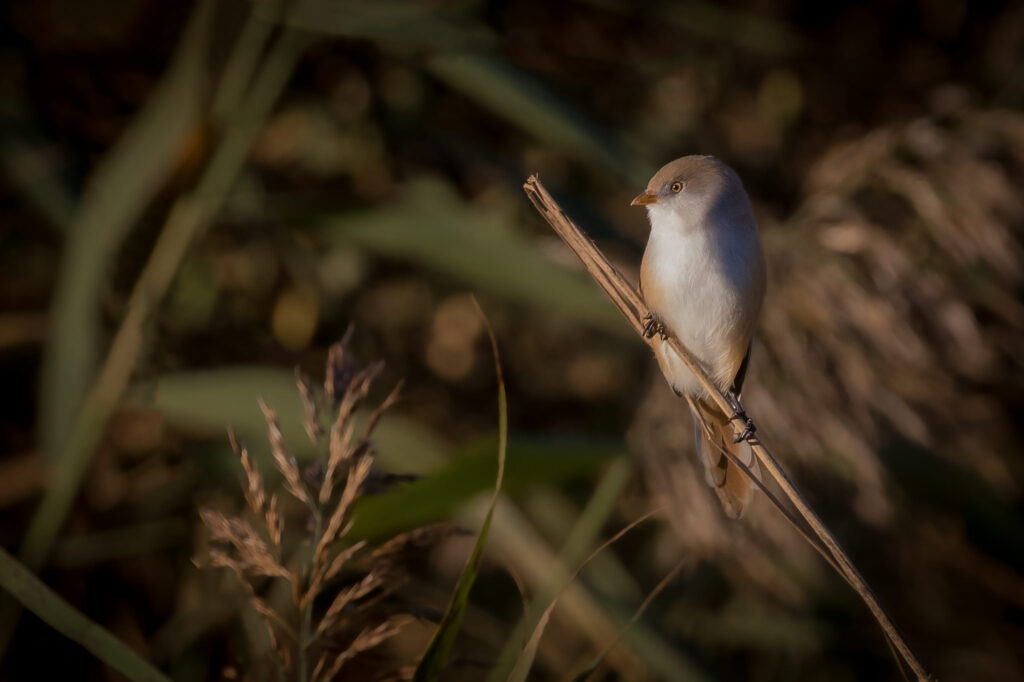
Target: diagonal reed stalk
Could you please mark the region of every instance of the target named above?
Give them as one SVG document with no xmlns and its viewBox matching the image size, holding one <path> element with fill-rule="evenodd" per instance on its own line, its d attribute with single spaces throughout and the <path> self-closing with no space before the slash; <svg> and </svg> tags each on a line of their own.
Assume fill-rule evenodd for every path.
<svg viewBox="0 0 1024 682">
<path fill-rule="evenodd" d="M 643 333 L 642 319 L 649 311 L 636 289 L 612 266 L 586 234 L 571 220 L 547 191 L 535 174 L 522 187 L 535 208 L 580 259 L 596 282 L 602 288 L 636 332 L 655 351 L 660 343 L 667 343 L 676 352 L 724 414 L 734 414 L 734 401 L 716 386 L 696 359 L 670 332 L 663 342 L 658 337 L 646 338 Z M 763 467 L 774 479 L 810 529 L 817 536 L 831 558 L 829 562 L 860 596 L 876 619 L 887 638 L 920 682 L 932 680 L 872 591 L 839 543 L 803 497 L 788 475 L 755 434 L 748 439 L 749 445 Z M 731 420 L 737 437 L 746 426 L 739 420 Z M 789 514 L 774 498 L 770 498 L 785 515 Z M 747 476 L 751 475 L 747 467 L 740 467 Z"/>
</svg>

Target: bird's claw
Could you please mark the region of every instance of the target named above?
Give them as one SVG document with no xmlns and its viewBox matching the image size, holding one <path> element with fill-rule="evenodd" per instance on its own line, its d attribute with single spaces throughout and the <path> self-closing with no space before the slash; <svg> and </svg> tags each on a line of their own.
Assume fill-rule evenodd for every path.
<svg viewBox="0 0 1024 682">
<path fill-rule="evenodd" d="M 756 427 L 750 419 L 746 417 L 741 417 L 746 420 L 746 425 L 744 430 L 738 435 L 734 436 L 733 441 L 734 444 L 748 441 L 753 438 L 756 431 Z"/>
<path fill-rule="evenodd" d="M 643 319 L 643 337 L 650 339 L 657 333 L 662 340 L 667 339 L 667 331 L 665 325 L 658 316 L 651 312 L 648 312 Z"/>
<path fill-rule="evenodd" d="M 752 420 L 746 414 L 738 397 L 733 391 L 729 391 L 727 395 L 733 411 L 729 419 L 731 421 L 741 421 L 744 426 L 744 430 L 733 438 L 733 443 L 738 443 L 748 441 L 753 438 L 756 431 L 756 427 Z"/>
</svg>

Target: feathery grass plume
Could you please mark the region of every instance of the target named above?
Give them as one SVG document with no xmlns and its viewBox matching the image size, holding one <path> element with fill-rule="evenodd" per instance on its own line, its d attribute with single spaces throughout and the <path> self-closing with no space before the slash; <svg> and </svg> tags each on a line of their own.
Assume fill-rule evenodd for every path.
<svg viewBox="0 0 1024 682">
<path fill-rule="evenodd" d="M 358 437 L 353 417 L 384 367 L 381 361 L 360 369 L 346 348 L 352 329 L 330 349 L 322 393 L 296 370 L 296 383 L 302 399 L 307 436 L 323 453 L 323 459 L 303 473 L 283 438 L 274 408 L 258 400 L 266 421 L 273 460 L 282 477 L 282 488 L 302 503 L 290 524 L 279 493 L 268 491 L 265 480 L 245 445 L 229 430 L 229 440 L 244 472 L 243 492 L 248 509 L 244 518 L 207 509 L 200 512 L 212 546 L 201 565 L 231 569 L 250 596 L 250 604 L 263 622 L 281 678 L 303 682 L 335 679 L 346 662 L 395 635 L 409 618 L 410 608 L 371 609 L 404 583 L 404 574 L 394 568 L 403 552 L 421 547 L 449 534 L 440 525 L 400 534 L 373 549 L 365 541 L 346 543 L 354 504 L 364 492 L 373 465 L 372 432 L 386 410 L 397 402 L 401 381 L 372 412 Z M 292 604 L 284 608 L 260 596 L 274 579 L 288 582 Z M 328 432 L 323 420 L 334 413 Z"/>
</svg>

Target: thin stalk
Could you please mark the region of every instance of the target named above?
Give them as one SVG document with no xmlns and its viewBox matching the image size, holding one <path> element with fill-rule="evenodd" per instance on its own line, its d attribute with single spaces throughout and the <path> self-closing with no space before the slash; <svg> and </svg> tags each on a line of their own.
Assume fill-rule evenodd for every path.
<svg viewBox="0 0 1024 682">
<path fill-rule="evenodd" d="M 307 594 L 305 606 L 303 610 L 298 641 L 298 670 L 300 682 L 308 682 L 309 678 L 308 660 L 307 651 L 312 642 L 312 622 L 315 597 Z M 322 515 L 314 510 L 315 527 L 312 546 L 315 552 L 320 545 L 323 532 L 323 522 Z M 312 590 L 315 570 L 314 562 L 311 562 L 307 577 L 307 590 Z"/>
<path fill-rule="evenodd" d="M 553 570 L 547 580 L 539 586 L 504 645 L 488 677 L 488 682 L 498 682 L 507 678 L 516 661 L 523 646 L 541 618 L 547 606 L 569 575 L 569 567 L 576 565 L 583 559 L 613 510 L 631 476 L 631 466 L 626 458 L 619 458 L 610 465 L 594 488 L 590 498 L 563 544 L 559 557 L 560 565 Z"/>
<path fill-rule="evenodd" d="M 676 579 L 683 569 L 694 563 L 693 557 L 684 556 L 669 571 L 644 599 L 627 622 L 620 629 L 614 638 L 610 641 L 584 670 L 571 678 L 573 682 L 585 682 L 591 679 L 607 656 L 618 646 L 626 632 L 637 623 L 645 611 L 659 594 Z"/>
<path fill-rule="evenodd" d="M 255 73 L 260 64 L 260 59 L 274 31 L 277 30 L 283 3 L 279 0 L 272 0 L 267 6 L 267 12 L 251 11 L 233 46 L 232 52 L 226 64 L 211 106 L 211 117 L 216 125 L 223 126 L 229 122 L 233 114 L 237 112 Z"/>
</svg>

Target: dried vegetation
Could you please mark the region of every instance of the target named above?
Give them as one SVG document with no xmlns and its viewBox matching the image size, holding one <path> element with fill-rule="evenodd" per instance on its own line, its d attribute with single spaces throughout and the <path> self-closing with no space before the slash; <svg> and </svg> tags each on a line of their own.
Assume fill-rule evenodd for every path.
<svg viewBox="0 0 1024 682">
<path fill-rule="evenodd" d="M 306 431 L 314 445 L 326 450 L 324 456 L 302 470 L 282 436 L 275 411 L 260 399 L 260 406 L 266 420 L 271 451 L 286 499 L 278 492 L 268 492 L 267 482 L 245 446 L 229 431 L 230 441 L 244 472 L 243 492 L 247 505 L 246 513 L 236 516 L 209 509 L 200 512 L 212 545 L 207 554 L 196 561 L 211 568 L 230 568 L 250 595 L 250 604 L 261 618 L 270 641 L 275 667 L 294 680 L 334 680 L 347 661 L 393 637 L 411 616 L 392 609 L 375 609 L 403 583 L 396 567 L 405 548 L 434 540 L 446 531 L 441 527 L 427 528 L 402 534 L 372 550 L 364 541 L 348 542 L 353 505 L 364 492 L 373 464 L 371 433 L 384 412 L 398 399 L 401 383 L 371 412 L 358 437 L 355 410 L 366 398 L 383 365 L 379 362 L 359 369 L 346 348 L 347 338 L 331 347 L 322 392 L 297 372 L 297 386 L 304 402 Z M 290 600 L 274 606 L 264 597 L 268 579 L 287 582 Z M 325 428 L 323 417 L 331 415 L 330 425 Z"/>
</svg>

